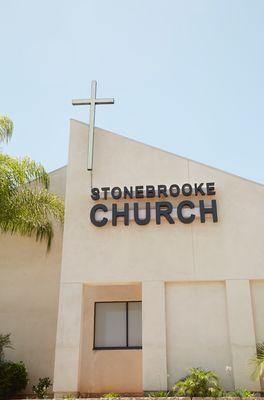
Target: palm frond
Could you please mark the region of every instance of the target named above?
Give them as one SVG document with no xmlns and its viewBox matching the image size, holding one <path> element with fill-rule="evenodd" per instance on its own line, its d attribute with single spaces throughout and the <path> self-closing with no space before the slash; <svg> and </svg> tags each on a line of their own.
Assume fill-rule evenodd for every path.
<svg viewBox="0 0 264 400">
<path fill-rule="evenodd" d="M 35 162 L 28 157 L 20 158 L 16 158 L 0 153 L 0 184 L 4 184 L 8 185 L 11 189 L 14 188 L 16 189 L 18 186 L 30 184 L 33 185 L 39 184 L 44 186 L 47 190 L 49 186 L 49 177 L 44 168 L 41 164 Z"/>
<path fill-rule="evenodd" d="M 42 241 L 44 238 L 47 242 L 47 248 L 50 249 L 52 239 L 54 234 L 53 225 L 55 221 L 61 224 L 63 223 L 64 215 L 64 205 L 62 200 L 57 196 L 49 192 L 45 189 L 40 190 L 27 187 L 22 187 L 6 199 L 1 203 L 1 195 L 0 198 L 0 230 L 3 232 L 9 232 L 12 234 L 18 233 L 23 236 L 32 236 L 34 235 L 37 241 Z"/>
<path fill-rule="evenodd" d="M 253 367 L 254 368 L 252 374 L 251 373 L 251 378 L 254 380 L 260 379 L 264 374 L 264 342 L 260 343 L 259 342 L 256 346 L 256 355 L 250 359 L 250 363 Z"/>
<path fill-rule="evenodd" d="M 47 190 L 49 186 L 49 176 L 42 165 L 32 160 L 28 157 L 20 158 L 16 158 L 0 153 L 0 232 L 18 233 L 24 236 L 30 236 L 35 235 L 37 241 L 46 240 L 48 249 L 50 248 L 53 235 L 54 235 L 53 225 L 57 222 L 62 224 L 64 216 L 64 208 L 63 201 L 58 197 Z M 13 123 L 6 115 L 0 118 L 0 142 L 8 141 L 12 134 L 13 130 Z"/>
<path fill-rule="evenodd" d="M 11 119 L 7 116 L 0 116 L 0 142 L 8 142 L 12 135 L 13 131 L 13 123 Z"/>
<path fill-rule="evenodd" d="M 256 356 L 260 359 L 264 360 L 264 342 L 260 343 L 257 343 L 256 348 Z"/>
</svg>

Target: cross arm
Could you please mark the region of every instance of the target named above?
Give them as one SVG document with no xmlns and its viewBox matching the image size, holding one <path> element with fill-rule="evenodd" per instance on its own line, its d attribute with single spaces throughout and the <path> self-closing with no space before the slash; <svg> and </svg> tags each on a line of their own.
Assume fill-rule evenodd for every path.
<svg viewBox="0 0 264 400">
<path fill-rule="evenodd" d="M 91 99 L 73 99 L 72 101 L 72 105 L 90 105 L 91 103 Z"/>
<path fill-rule="evenodd" d="M 112 98 L 102 98 L 98 99 L 95 99 L 95 104 L 114 104 L 114 99 Z"/>
<path fill-rule="evenodd" d="M 100 99 L 76 99 L 72 100 L 72 105 L 83 105 L 100 104 L 114 104 L 114 99 L 112 98 L 102 98 Z"/>
</svg>

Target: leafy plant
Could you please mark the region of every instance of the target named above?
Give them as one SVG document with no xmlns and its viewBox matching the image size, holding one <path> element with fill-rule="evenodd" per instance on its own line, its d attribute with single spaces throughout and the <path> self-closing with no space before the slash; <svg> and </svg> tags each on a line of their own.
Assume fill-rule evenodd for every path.
<svg viewBox="0 0 264 400">
<path fill-rule="evenodd" d="M 119 398 L 120 396 L 120 394 L 116 393 L 106 393 L 108 394 L 104 394 L 103 397 L 104 398 Z"/>
<path fill-rule="evenodd" d="M 19 362 L 17 363 L 9 361 L 0 361 L 0 399 L 5 399 L 9 398 L 22 390 L 26 388 L 28 381 L 28 374 L 25 366 L 23 362 Z"/>
<path fill-rule="evenodd" d="M 10 397 L 14 395 L 25 388 L 28 382 L 28 376 L 26 368 L 23 362 L 19 362 L 17 363 L 5 360 L 5 356 L 4 351 L 7 347 L 13 349 L 10 338 L 10 333 L 8 334 L 0 334 L 0 399 L 5 399 Z"/>
<path fill-rule="evenodd" d="M 177 396 L 192 397 L 217 397 L 221 395 L 223 391 L 219 384 L 218 378 L 215 372 L 211 371 L 206 371 L 201 368 L 190 368 L 188 376 L 180 380 L 174 385 L 172 389 L 176 394 Z"/>
<path fill-rule="evenodd" d="M 62 224 L 64 216 L 64 208 L 63 201 L 58 197 L 48 191 L 49 185 L 49 176 L 46 172 L 43 166 L 26 157 L 20 159 L 9 156 L 0 152 L 0 232 L 18 233 L 23 236 L 35 236 L 37 240 L 45 239 L 49 249 L 53 236 L 53 222 L 56 221 Z M 0 143 L 9 140 L 12 135 L 13 129 L 13 124 L 9 117 L 0 117 Z"/>
<path fill-rule="evenodd" d="M 148 397 L 167 397 L 169 396 L 169 392 L 165 391 L 153 391 L 155 392 L 150 392 L 148 395 Z"/>
<path fill-rule="evenodd" d="M 0 334 L 0 362 L 3 361 L 4 361 L 4 349 L 8 348 L 13 349 L 13 348 L 11 344 L 10 335 L 12 334 L 8 333 L 10 334 Z"/>
<path fill-rule="evenodd" d="M 9 139 L 12 135 L 13 129 L 13 122 L 6 116 L 0 116 L 0 141 L 4 141 L 8 142 Z"/>
<path fill-rule="evenodd" d="M 251 358 L 250 363 L 253 365 L 254 369 L 251 375 L 251 378 L 254 380 L 260 379 L 264 374 L 264 342 L 260 343 L 259 342 L 256 346 L 256 352 L 255 356 Z"/>
<path fill-rule="evenodd" d="M 227 392 L 223 395 L 226 397 L 235 397 L 246 398 L 254 396 L 254 394 L 246 389 L 236 389 L 236 390 L 228 392 Z"/>
<path fill-rule="evenodd" d="M 49 389 L 52 385 L 52 383 L 49 377 L 45 377 L 43 378 L 39 378 L 38 384 L 32 386 L 33 392 L 37 397 L 38 398 L 43 399 L 47 398 Z"/>
<path fill-rule="evenodd" d="M 74 400 L 75 398 L 75 396 L 71 393 L 68 394 L 63 396 L 63 399 L 66 400 Z"/>
</svg>

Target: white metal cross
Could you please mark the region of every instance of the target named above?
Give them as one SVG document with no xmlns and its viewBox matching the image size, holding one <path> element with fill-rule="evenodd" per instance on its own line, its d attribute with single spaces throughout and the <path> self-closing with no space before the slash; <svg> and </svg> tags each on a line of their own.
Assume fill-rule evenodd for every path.
<svg viewBox="0 0 264 400">
<path fill-rule="evenodd" d="M 90 118 L 89 127 L 88 150 L 88 161 L 87 168 L 90 172 L 93 168 L 93 158 L 94 136 L 94 132 L 95 112 L 95 108 L 96 104 L 114 104 L 114 99 L 112 98 L 102 98 L 100 99 L 96 98 L 96 93 L 97 83 L 94 79 L 91 83 L 91 97 L 88 99 L 78 99 L 72 100 L 72 105 L 90 105 Z"/>
</svg>

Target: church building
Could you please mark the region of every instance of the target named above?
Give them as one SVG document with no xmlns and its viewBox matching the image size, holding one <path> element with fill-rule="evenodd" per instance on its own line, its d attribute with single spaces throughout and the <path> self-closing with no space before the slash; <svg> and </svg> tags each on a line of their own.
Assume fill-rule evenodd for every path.
<svg viewBox="0 0 264 400">
<path fill-rule="evenodd" d="M 177 380 L 187 375 L 189 367 L 199 367 L 216 371 L 225 390 L 244 388 L 255 391 L 260 391 L 260 383 L 252 381 L 249 360 L 256 352 L 256 343 L 264 341 L 264 211 L 264 189 L 262 185 L 99 128 L 93 128 L 93 118 L 90 125 L 74 120 L 70 120 L 70 136 L 68 165 L 50 173 L 51 185 L 50 190 L 65 198 L 65 221 L 63 229 L 57 226 L 51 250 L 47 252 L 45 243 L 36 243 L 35 239 L 4 234 L 0 236 L 0 333 L 10 333 L 15 350 L 8 350 L 8 359 L 24 361 L 29 371 L 30 381 L 28 392 L 39 377 L 51 377 L 55 396 L 60 397 L 67 393 L 98 394 L 111 392 L 140 394 L 145 391 L 168 390 Z"/>
</svg>

